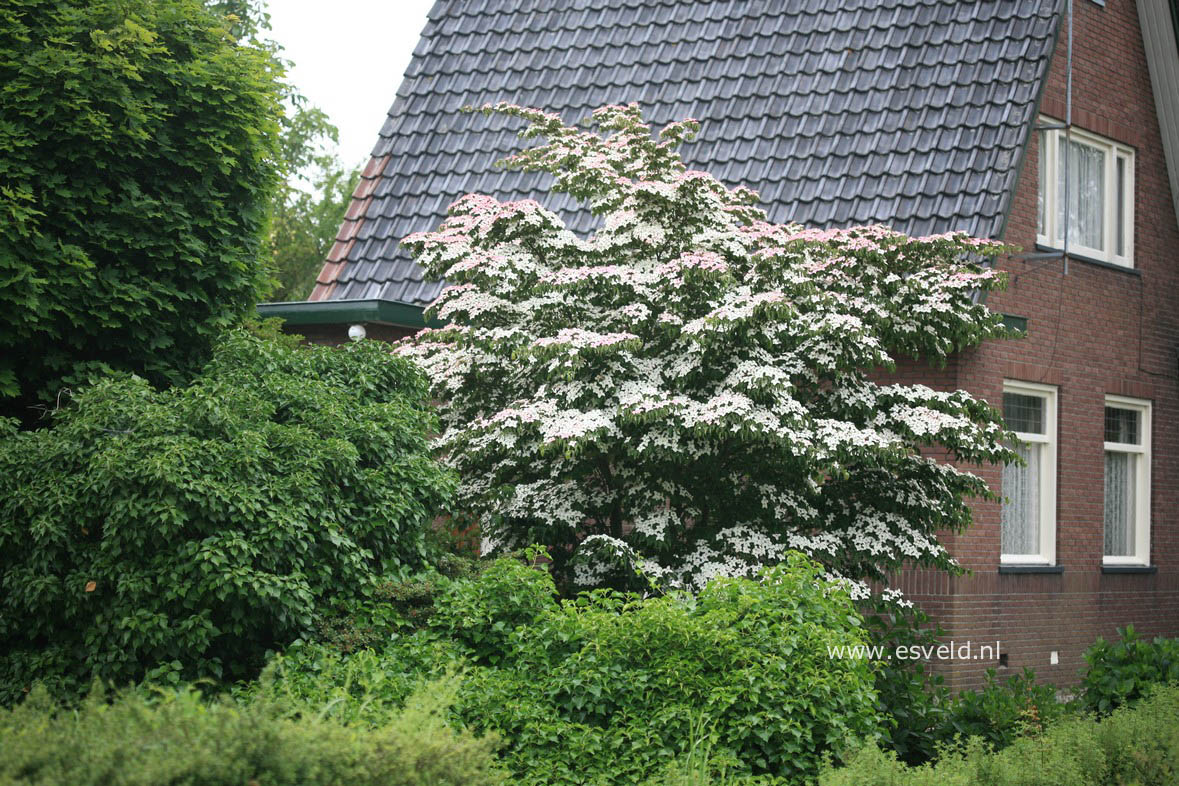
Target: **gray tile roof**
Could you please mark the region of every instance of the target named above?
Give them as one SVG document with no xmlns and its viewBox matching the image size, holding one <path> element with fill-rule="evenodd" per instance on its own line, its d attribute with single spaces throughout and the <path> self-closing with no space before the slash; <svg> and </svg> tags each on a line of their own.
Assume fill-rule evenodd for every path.
<svg viewBox="0 0 1179 786">
<path fill-rule="evenodd" d="M 374 149 L 373 157 L 312 299 L 381 298 L 418 305 L 434 299 L 441 285 L 423 281 L 421 271 L 398 247 L 400 237 L 438 225 L 451 201 L 471 191 L 506 199 L 535 196 L 544 176 L 495 169 L 492 164 L 520 146 L 518 121 L 459 112 L 460 107 L 504 100 L 560 112 L 569 121 L 581 120 L 599 105 L 637 101 L 655 126 L 690 116 L 702 121 L 701 135 L 683 150 L 690 166 L 708 171 L 730 185 L 744 184 L 758 191 L 772 220 L 825 227 L 880 222 L 915 235 L 957 229 L 992 238 L 1001 232 L 1058 28 L 1061 0 L 959 2 L 955 0 L 679 0 L 437 0 Z M 561 195 L 545 205 L 564 213 L 574 231 L 589 231 L 593 221 Z"/>
</svg>

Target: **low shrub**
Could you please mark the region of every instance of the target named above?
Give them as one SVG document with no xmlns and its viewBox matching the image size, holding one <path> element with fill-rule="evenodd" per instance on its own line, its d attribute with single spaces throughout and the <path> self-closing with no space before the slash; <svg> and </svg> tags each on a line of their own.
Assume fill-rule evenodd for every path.
<svg viewBox="0 0 1179 786">
<path fill-rule="evenodd" d="M 980 737 L 973 737 L 960 748 L 944 750 L 937 763 L 908 768 L 893 752 L 870 745 L 860 748 L 841 769 L 826 767 L 819 779 L 820 786 L 1082 786 L 1112 784 L 1144 786 L 1172 786 L 1179 781 L 1179 686 L 1161 687 L 1136 706 L 1120 708 L 1101 721 L 1089 716 L 1066 718 L 1039 733 L 1017 738 L 1009 747 L 997 752 Z"/>
<path fill-rule="evenodd" d="M 381 648 L 392 639 L 426 628 L 442 596 L 456 579 L 473 578 L 490 564 L 476 557 L 454 552 L 452 543 L 437 541 L 438 530 L 432 530 L 431 563 L 428 567 L 402 580 L 380 580 L 364 598 L 345 597 L 332 603 L 330 607 L 317 616 L 312 641 L 324 643 L 346 654 L 366 648 Z"/>
<path fill-rule="evenodd" d="M 239 684 L 233 695 L 242 704 L 251 704 L 266 698 L 298 711 L 321 713 L 325 719 L 348 725 L 380 726 L 397 713 L 412 694 L 424 684 L 457 676 L 464 668 L 463 652 L 450 642 L 414 635 L 382 652 L 366 649 L 346 654 L 331 646 L 320 644 L 295 644 L 283 655 L 274 658 L 257 681 Z"/>
<path fill-rule="evenodd" d="M 995 748 L 1005 747 L 1025 731 L 1035 731 L 1063 716 L 1067 709 L 1055 699 L 1056 689 L 1051 684 L 1037 685 L 1031 668 L 1000 683 L 994 670 L 988 670 L 983 688 L 979 691 L 967 690 L 952 697 L 941 676 L 928 670 L 921 661 L 886 657 L 874 664 L 875 683 L 880 699 L 880 708 L 887 718 L 887 745 L 904 764 L 915 765 L 933 760 L 941 749 L 956 738 L 978 737 Z M 895 653 L 898 648 L 937 647 L 944 632 L 919 609 L 878 601 L 865 618 L 874 645 L 881 646 L 885 653 Z"/>
<path fill-rule="evenodd" d="M 476 662 L 494 664 L 510 654 L 509 637 L 514 633 L 532 624 L 546 612 L 557 610 L 557 590 L 548 571 L 533 569 L 513 558 L 503 558 L 495 561 L 480 573 L 477 580 L 452 582 L 443 591 L 434 606 L 428 625 L 441 635 L 462 644 Z M 530 551 L 525 559 L 533 563 L 539 555 Z"/>
<path fill-rule="evenodd" d="M 1080 699 L 1085 708 L 1095 712 L 1106 713 L 1122 705 L 1135 702 L 1157 683 L 1179 682 L 1179 638 L 1171 639 L 1157 637 L 1152 641 L 1143 640 L 1131 625 L 1119 630 L 1120 640 L 1112 643 L 1100 638 L 1083 654 L 1088 667 L 1080 687 Z"/>
<path fill-rule="evenodd" d="M 896 753 L 899 759 L 909 764 L 919 764 L 932 759 L 936 754 L 937 748 L 947 737 L 954 702 L 942 676 L 931 671 L 919 660 L 900 659 L 887 656 L 875 664 L 874 677 L 881 712 L 886 718 L 887 747 Z M 895 653 L 899 647 L 912 648 L 934 648 L 939 645 L 944 632 L 939 626 L 933 625 L 927 615 L 916 607 L 906 608 L 876 596 L 865 616 L 865 624 L 874 646 L 881 646 L 884 653 Z"/>
<path fill-rule="evenodd" d="M 318 712 L 298 713 L 265 695 L 252 702 L 238 705 L 208 700 L 193 689 L 121 695 L 110 703 L 94 694 L 75 711 L 62 710 L 40 688 L 14 710 L 0 710 L 0 783 L 45 786 L 157 786 L 165 783 L 239 786 L 250 784 L 305 786 L 489 786 L 506 782 L 506 775 L 494 758 L 495 739 L 452 730 L 445 721 L 446 703 L 454 697 L 453 684 L 441 682 L 428 685 L 409 697 L 402 712 L 389 714 L 379 726 L 348 726 L 320 719 Z"/>
<path fill-rule="evenodd" d="M 1009 745 L 1023 733 L 1036 733 L 1065 715 L 1067 708 L 1056 700 L 1056 688 L 1051 684 L 1036 684 L 1034 671 L 1026 667 L 1023 672 L 1012 676 L 1002 683 L 998 680 L 994 669 L 987 670 L 984 687 L 979 691 L 963 690 L 948 707 L 946 726 L 939 735 L 943 741 L 958 737 L 978 737 L 997 750 Z"/>
<path fill-rule="evenodd" d="M 796 553 L 784 565 L 768 570 L 760 580 L 715 579 L 699 595 L 679 594 L 647 599 L 603 589 L 558 603 L 549 573 L 513 560 L 500 560 L 476 578 L 454 582 L 424 631 L 396 639 L 381 652 L 344 656 L 323 646 L 306 646 L 275 662 L 271 690 L 316 704 L 331 702 L 330 717 L 374 723 L 394 708 L 414 683 L 450 668 L 466 668 L 455 706 L 455 722 L 504 738 L 503 760 L 520 782 L 535 784 L 637 783 L 660 776 L 686 757 L 700 727 L 713 756 L 735 778 L 765 775 L 796 781 L 815 777 L 822 757 L 840 751 L 862 736 L 879 737 L 880 722 L 869 662 L 858 659 L 831 659 L 827 649 L 865 644 L 861 620 L 844 591 L 822 581 L 820 567 Z"/>
<path fill-rule="evenodd" d="M 426 562 L 428 524 L 454 485 L 452 477 L 430 458 L 427 435 L 435 428 L 421 372 L 377 342 L 359 342 L 339 349 L 299 347 L 288 338 L 265 337 L 242 330 L 225 337 L 204 373 L 189 387 L 158 391 L 134 375 L 111 378 L 81 392 L 55 415 L 52 428 L 22 433 L 0 419 L 0 703 L 11 703 L 37 679 L 61 696 L 82 691 L 94 677 L 128 683 L 160 665 L 171 679 L 250 677 L 257 673 L 266 653 L 312 631 L 315 616 L 334 603 L 351 604 L 371 597 L 381 577 L 404 577 Z"/>
</svg>

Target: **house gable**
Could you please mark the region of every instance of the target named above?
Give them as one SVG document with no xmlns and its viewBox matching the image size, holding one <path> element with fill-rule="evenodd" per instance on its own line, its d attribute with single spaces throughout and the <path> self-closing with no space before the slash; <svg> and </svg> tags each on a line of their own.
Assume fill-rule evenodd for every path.
<svg viewBox="0 0 1179 786">
<path fill-rule="evenodd" d="M 655 125 L 692 116 L 703 122 L 701 137 L 683 150 L 689 165 L 759 192 L 771 220 L 827 227 L 880 222 L 915 235 L 957 230 L 988 237 L 1000 234 L 1059 23 L 1060 3 L 1053 1 L 960 3 L 953 0 L 831 4 L 808 0 L 783 11 L 775 2 L 728 3 L 709 0 L 640 4 L 609 0 L 579 3 L 440 0 L 434 7 L 333 249 L 310 299 L 382 299 L 421 306 L 434 299 L 441 284 L 424 280 L 421 270 L 398 245 L 402 236 L 437 226 L 451 201 L 475 191 L 507 200 L 532 196 L 543 186 L 540 175 L 497 170 L 494 163 L 522 146 L 511 121 L 462 112 L 460 108 L 504 100 L 560 112 L 568 121 L 580 120 L 600 105 L 636 101 Z M 593 229 L 592 217 L 566 200 L 547 205 L 563 214 L 573 230 L 584 233 Z"/>
</svg>

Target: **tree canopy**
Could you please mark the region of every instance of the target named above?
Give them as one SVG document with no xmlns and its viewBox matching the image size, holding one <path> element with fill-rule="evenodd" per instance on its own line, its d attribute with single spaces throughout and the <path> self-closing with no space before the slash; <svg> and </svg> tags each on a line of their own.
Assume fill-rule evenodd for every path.
<svg viewBox="0 0 1179 786">
<path fill-rule="evenodd" d="M 274 286 L 266 298 L 275 301 L 295 301 L 305 299 L 310 293 L 338 232 L 344 215 L 360 177 L 359 170 L 348 171 L 332 156 L 324 156 L 316 165 L 309 184 L 314 190 L 306 190 L 293 178 L 288 180 L 276 195 L 272 205 L 264 248 L 274 279 Z"/>
<path fill-rule="evenodd" d="M 746 188 L 730 189 L 702 171 L 688 171 L 674 148 L 697 131 L 695 121 L 672 123 L 654 140 L 636 105 L 604 107 L 593 114 L 601 132 L 579 130 L 542 111 L 504 105 L 495 108 L 526 121 L 525 136 L 546 139 L 507 163 L 552 175 L 553 190 L 571 194 L 602 219 L 597 233 L 584 239 L 567 230 L 561 218 L 533 200 L 504 203 L 479 194 L 460 198 L 440 228 L 405 239 L 430 275 L 452 283 L 426 313 L 451 323 L 406 341 L 399 350 L 425 364 L 442 407 L 441 449 L 462 477 L 458 511 L 475 516 L 491 551 L 542 543 L 550 548 L 558 574 L 577 587 L 621 580 L 635 564 L 673 584 L 701 587 L 714 575 L 748 575 L 797 548 L 848 579 L 880 578 L 906 562 L 953 569 L 955 563 L 936 538 L 938 530 L 960 530 L 970 522 L 969 498 L 990 495 L 980 477 L 928 455 L 932 447 L 963 463 L 1015 461 L 997 412 L 964 392 L 941 393 L 920 385 L 879 384 L 871 373 L 906 355 L 937 360 L 985 339 L 1007 335 L 999 318 L 972 296 L 1002 284 L 1001 273 L 978 263 L 1002 251 L 998 244 L 954 234 L 913 239 L 880 226 L 825 231 L 770 223 Z"/>
<path fill-rule="evenodd" d="M 157 383 L 175 383 L 191 377 L 208 357 L 215 336 L 250 312 L 268 278 L 259 260 L 260 234 L 278 177 L 277 159 L 281 92 L 277 62 L 265 48 L 238 40 L 232 17 L 220 16 L 196 0 L 11 0 L 0 7 L 0 303 L 0 411 L 29 422 L 38 415 L 31 407 L 59 400 L 63 391 L 112 368 L 134 371 Z"/>
</svg>

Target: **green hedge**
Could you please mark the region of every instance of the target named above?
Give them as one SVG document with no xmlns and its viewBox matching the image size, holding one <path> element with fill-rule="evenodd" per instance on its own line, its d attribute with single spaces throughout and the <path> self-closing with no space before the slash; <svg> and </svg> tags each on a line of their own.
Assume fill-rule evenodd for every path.
<svg viewBox="0 0 1179 786">
<path fill-rule="evenodd" d="M 785 565 L 769 570 L 760 581 L 717 579 L 700 593 L 643 599 L 602 590 L 559 604 L 548 572 L 503 559 L 475 579 L 452 582 L 442 593 L 426 629 L 400 638 L 381 652 L 363 652 L 347 657 L 320 646 L 303 647 L 276 663 L 271 689 L 318 707 L 331 703 L 331 716 L 351 722 L 379 723 L 416 680 L 458 663 L 467 669 L 455 708 L 456 720 L 475 730 L 494 732 L 504 738 L 503 760 L 520 782 L 538 784 L 636 783 L 658 777 L 700 743 L 708 744 L 714 766 L 735 775 L 772 775 L 796 781 L 816 776 L 822 756 L 840 751 L 862 737 L 879 738 L 880 726 L 870 664 L 863 659 L 830 659 L 827 648 L 864 644 L 861 622 L 846 594 L 822 581 L 820 567 L 796 554 Z"/>
<path fill-rule="evenodd" d="M 192 689 L 150 694 L 126 694 L 109 703 L 94 695 L 77 710 L 61 710 L 41 689 L 14 710 L 0 710 L 0 783 L 46 786 L 158 786 L 162 784 L 200 784 L 204 786 L 376 786 L 480 786 L 505 783 L 506 775 L 493 759 L 494 740 L 451 730 L 444 721 L 445 702 L 454 696 L 448 683 L 434 683 L 410 697 L 403 712 L 389 715 L 380 727 L 349 727 L 320 719 L 318 712 L 292 713 L 289 708 L 263 697 L 243 707 L 206 699 Z"/>
<path fill-rule="evenodd" d="M 961 750 L 947 749 L 935 764 L 911 768 L 896 760 L 895 754 L 870 745 L 863 748 L 841 769 L 827 769 L 819 779 L 820 786 L 1093 786 L 1108 784 L 1144 786 L 1173 786 L 1179 782 L 1179 686 L 1161 687 L 1137 706 L 1121 708 L 1100 722 L 1092 717 L 1069 717 L 1047 728 L 1043 733 L 1021 737 L 1004 750 L 994 752 L 980 737 L 971 738 Z"/>
<path fill-rule="evenodd" d="M 373 592 L 380 576 L 405 576 L 427 559 L 425 532 L 454 482 L 430 456 L 427 436 L 434 425 L 421 372 L 377 342 L 361 342 L 339 349 L 298 347 L 290 341 L 243 331 L 232 332 L 218 345 L 212 362 L 191 386 L 160 391 L 130 374 L 108 379 L 69 400 L 48 429 L 21 433 L 0 418 L 0 688 L 0 703 L 11 703 L 37 679 L 62 696 L 84 690 L 94 677 L 119 681 L 253 677 L 267 654 L 312 630 L 316 614 L 336 602 L 354 602 Z"/>
</svg>

